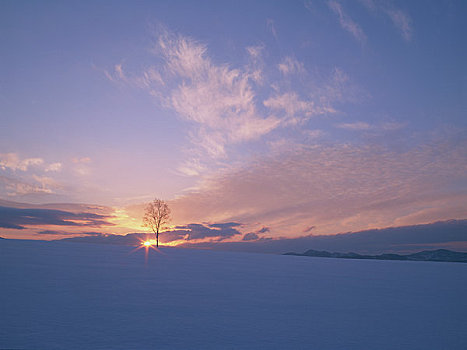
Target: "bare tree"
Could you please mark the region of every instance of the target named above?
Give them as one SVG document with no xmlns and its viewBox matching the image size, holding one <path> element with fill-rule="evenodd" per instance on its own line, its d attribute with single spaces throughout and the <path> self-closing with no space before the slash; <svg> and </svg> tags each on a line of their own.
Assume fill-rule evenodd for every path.
<svg viewBox="0 0 467 350">
<path fill-rule="evenodd" d="M 157 198 L 147 205 L 143 219 L 144 226 L 149 228 L 153 231 L 156 236 L 157 247 L 158 247 L 159 237 L 159 233 L 162 226 L 170 221 L 170 209 L 166 202 Z"/>
</svg>

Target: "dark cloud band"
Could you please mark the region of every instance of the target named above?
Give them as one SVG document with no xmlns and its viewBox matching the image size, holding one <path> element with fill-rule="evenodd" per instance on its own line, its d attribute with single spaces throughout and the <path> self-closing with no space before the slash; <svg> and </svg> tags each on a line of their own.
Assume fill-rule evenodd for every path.
<svg viewBox="0 0 467 350">
<path fill-rule="evenodd" d="M 0 206 L 0 227 L 4 228 L 19 229 L 19 230 L 24 229 L 28 226 L 55 225 L 59 226 L 90 227 L 110 226 L 114 224 L 107 222 L 108 216 L 92 213 L 74 213 L 60 210 L 48 209 L 26 209 Z"/>
</svg>

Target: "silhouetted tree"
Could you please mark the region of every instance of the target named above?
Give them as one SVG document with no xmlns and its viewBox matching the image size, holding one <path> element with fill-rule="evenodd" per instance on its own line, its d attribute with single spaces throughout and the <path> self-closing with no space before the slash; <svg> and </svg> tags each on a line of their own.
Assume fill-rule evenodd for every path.
<svg viewBox="0 0 467 350">
<path fill-rule="evenodd" d="M 159 234 L 160 230 L 162 226 L 170 221 L 170 209 L 166 202 L 157 198 L 147 205 L 143 219 L 144 226 L 149 228 L 153 231 L 156 236 L 156 244 L 158 248 Z"/>
</svg>

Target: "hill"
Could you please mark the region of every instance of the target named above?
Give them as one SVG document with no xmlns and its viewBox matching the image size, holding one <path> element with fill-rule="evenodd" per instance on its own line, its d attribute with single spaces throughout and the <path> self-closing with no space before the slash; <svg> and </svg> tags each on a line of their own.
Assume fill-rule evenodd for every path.
<svg viewBox="0 0 467 350">
<path fill-rule="evenodd" d="M 437 249 L 439 250 L 425 251 L 406 255 L 394 254 L 366 255 L 357 254 L 352 252 L 348 253 L 341 253 L 312 250 L 307 251 L 302 254 L 293 252 L 285 253 L 284 255 L 306 256 L 315 257 L 335 258 L 354 259 L 362 259 L 385 260 L 394 260 L 417 261 L 426 261 L 449 262 L 462 262 L 467 263 L 467 253 L 457 252 L 444 249 Z"/>
</svg>

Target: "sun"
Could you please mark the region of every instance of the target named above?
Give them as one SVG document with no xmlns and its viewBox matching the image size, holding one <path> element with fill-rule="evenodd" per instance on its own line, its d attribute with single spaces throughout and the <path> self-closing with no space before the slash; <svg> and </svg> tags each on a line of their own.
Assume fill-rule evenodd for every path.
<svg viewBox="0 0 467 350">
<path fill-rule="evenodd" d="M 141 244 L 146 247 L 153 247 L 151 246 L 156 245 L 156 241 L 154 240 L 145 240 L 147 241 L 142 241 Z"/>
</svg>

